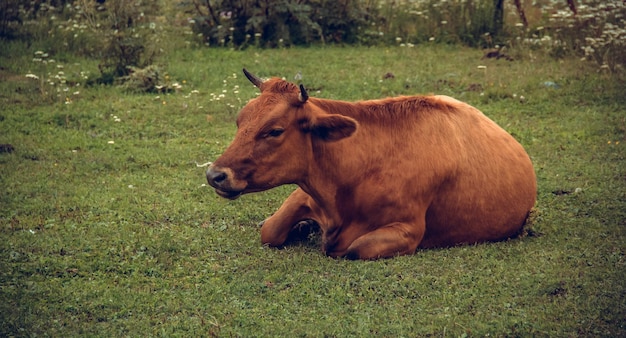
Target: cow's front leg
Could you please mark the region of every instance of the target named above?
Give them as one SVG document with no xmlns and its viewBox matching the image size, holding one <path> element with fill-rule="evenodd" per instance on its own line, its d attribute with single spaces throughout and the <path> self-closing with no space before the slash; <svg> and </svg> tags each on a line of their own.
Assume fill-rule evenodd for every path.
<svg viewBox="0 0 626 338">
<path fill-rule="evenodd" d="M 371 259 L 386 258 L 400 255 L 413 254 L 416 250 L 424 235 L 425 231 L 425 220 L 418 224 L 412 223 L 404 223 L 398 222 L 390 224 L 363 235 L 354 240 L 347 248 L 344 257 L 351 259 Z"/>
<path fill-rule="evenodd" d="M 281 246 L 286 242 L 292 232 L 297 232 L 301 226 L 310 226 L 312 222 L 319 224 L 324 219 L 320 209 L 310 196 L 299 188 L 290 195 L 276 212 L 262 223 L 261 234 L 261 239 L 262 243 L 272 246 Z"/>
</svg>

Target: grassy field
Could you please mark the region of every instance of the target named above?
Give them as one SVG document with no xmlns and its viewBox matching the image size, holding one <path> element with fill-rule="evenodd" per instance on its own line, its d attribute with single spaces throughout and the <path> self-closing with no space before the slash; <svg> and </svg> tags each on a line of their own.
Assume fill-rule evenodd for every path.
<svg viewBox="0 0 626 338">
<path fill-rule="evenodd" d="M 169 81 L 183 87 L 169 94 L 133 94 L 116 87 L 84 86 L 84 77 L 98 76 L 97 61 L 56 54 L 54 64 L 35 64 L 32 60 L 35 49 L 16 44 L 0 48 L 0 159 L 0 336 L 368 336 L 403 337 L 550 336 L 626 336 L 626 83 L 622 76 L 599 73 L 577 60 L 554 60 L 532 52 L 519 52 L 515 61 L 481 60 L 482 51 L 446 46 L 403 48 L 325 48 L 239 51 L 179 48 L 167 53 L 162 61 Z M 319 237 L 278 250 L 261 246 L 257 224 L 276 210 L 294 187 L 282 187 L 227 202 L 205 185 L 204 169 L 195 165 L 217 158 L 234 136 L 236 111 L 258 92 L 240 73 L 243 66 L 262 77 L 281 76 L 291 80 L 299 70 L 311 95 L 348 101 L 417 93 L 447 94 L 476 106 L 516 137 L 532 156 L 538 178 L 538 200 L 529 235 L 504 242 L 422 251 L 410 256 L 367 262 L 327 258 L 319 251 Z M 61 63 L 66 84 L 81 83 L 56 96 L 54 88 L 41 78 L 53 79 Z M 39 76 L 39 80 L 24 77 L 28 73 Z"/>
</svg>

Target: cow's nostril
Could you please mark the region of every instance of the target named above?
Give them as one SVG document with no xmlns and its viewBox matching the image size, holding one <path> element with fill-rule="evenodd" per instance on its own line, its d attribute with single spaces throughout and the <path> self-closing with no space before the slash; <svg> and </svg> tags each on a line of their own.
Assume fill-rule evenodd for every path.
<svg viewBox="0 0 626 338">
<path fill-rule="evenodd" d="M 225 173 L 219 173 L 219 174 L 213 177 L 214 182 L 219 183 L 225 180 L 227 176 Z"/>
<path fill-rule="evenodd" d="M 209 184 L 214 185 L 219 185 L 225 181 L 227 179 L 228 175 L 224 171 L 218 170 L 212 168 L 208 170 L 206 174 Z"/>
</svg>

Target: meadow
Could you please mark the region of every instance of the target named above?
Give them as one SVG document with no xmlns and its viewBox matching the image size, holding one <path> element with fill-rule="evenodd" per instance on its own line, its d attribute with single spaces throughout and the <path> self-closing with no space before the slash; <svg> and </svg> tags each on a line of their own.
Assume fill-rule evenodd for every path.
<svg viewBox="0 0 626 338">
<path fill-rule="evenodd" d="M 4 45 L 0 52 L 0 306 L 0 336 L 253 336 L 510 337 L 626 336 L 626 83 L 622 73 L 610 74 L 577 59 L 554 59 L 534 50 L 517 50 L 512 61 L 482 58 L 482 51 L 456 46 L 422 44 L 411 47 L 328 47 L 232 50 L 179 46 L 164 53 L 161 61 L 168 73 L 161 75 L 173 90 L 159 93 L 134 93 L 117 86 L 85 85 L 98 74 L 98 61 L 64 54 L 45 56 L 55 62 L 40 62 L 46 51 L 17 42 Z M 520 141 L 533 159 L 538 181 L 538 200 L 526 235 L 506 241 L 432 250 L 418 250 L 414 255 L 374 261 L 352 261 L 325 257 L 319 249 L 319 236 L 278 249 L 261 246 L 257 224 L 276 210 L 294 187 L 287 186 L 229 201 L 219 198 L 207 185 L 202 164 L 219 156 L 234 136 L 237 111 L 258 92 L 240 72 L 243 67 L 262 77 L 279 76 L 291 80 L 298 71 L 311 96 L 345 100 L 375 99 L 389 96 L 432 93 L 449 95 L 476 106 Z"/>
</svg>

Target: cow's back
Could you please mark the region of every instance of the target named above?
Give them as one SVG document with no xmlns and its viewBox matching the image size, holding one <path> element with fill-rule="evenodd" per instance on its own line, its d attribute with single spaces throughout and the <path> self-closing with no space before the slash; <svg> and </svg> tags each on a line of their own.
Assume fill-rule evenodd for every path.
<svg viewBox="0 0 626 338">
<path fill-rule="evenodd" d="M 446 96 L 410 97 L 362 102 L 366 112 L 356 118 L 359 122 L 359 130 L 350 138 L 331 146 L 336 149 L 324 153 L 324 161 L 333 164 L 329 170 L 348 174 L 340 178 L 341 184 L 352 187 L 346 197 L 336 203 L 351 219 L 367 213 L 365 223 L 382 224 L 398 219 L 409 219 L 415 215 L 426 218 L 426 231 L 420 247 L 437 247 L 502 239 L 509 237 L 519 231 L 535 201 L 536 183 L 533 167 L 525 150 L 512 136 L 475 108 Z M 386 106 L 381 114 L 376 105 Z"/>
<path fill-rule="evenodd" d="M 435 97 L 450 104 L 455 109 L 461 124 L 459 139 L 460 143 L 458 151 L 441 155 L 448 156 L 457 166 L 454 174 L 441 184 L 426 214 L 426 233 L 420 247 L 434 247 L 503 239 L 511 236 L 519 232 L 536 200 L 536 179 L 531 160 L 521 145 L 508 133 L 478 110 L 466 104 L 446 96 Z"/>
</svg>

